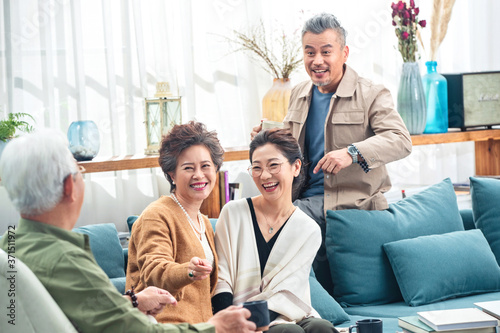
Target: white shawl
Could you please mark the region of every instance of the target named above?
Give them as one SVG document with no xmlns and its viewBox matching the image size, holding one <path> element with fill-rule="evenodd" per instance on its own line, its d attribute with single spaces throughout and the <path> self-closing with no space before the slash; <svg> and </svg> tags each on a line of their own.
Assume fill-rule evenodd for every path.
<svg viewBox="0 0 500 333">
<path fill-rule="evenodd" d="M 284 226 L 270 253 L 262 278 L 258 253 L 251 214 L 246 198 L 229 202 L 223 207 L 216 226 L 215 242 L 219 263 L 218 282 L 216 287 L 215 294 L 226 292 L 233 294 L 233 304 L 239 304 L 246 301 L 267 300 L 269 309 L 282 314 L 273 324 L 285 322 L 296 322 L 308 317 L 320 317 L 318 313 L 311 307 L 309 277 L 312 263 L 321 243 L 321 232 L 318 224 L 298 208 L 294 212 Z"/>
</svg>

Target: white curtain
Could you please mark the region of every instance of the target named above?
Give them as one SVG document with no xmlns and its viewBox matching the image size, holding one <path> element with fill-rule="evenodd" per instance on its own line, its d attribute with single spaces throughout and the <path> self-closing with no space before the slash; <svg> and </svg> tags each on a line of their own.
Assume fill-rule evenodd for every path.
<svg viewBox="0 0 500 333">
<path fill-rule="evenodd" d="M 154 95 L 156 81 L 168 81 L 173 92 L 182 96 L 183 122 L 193 119 L 206 123 L 209 129 L 216 129 L 224 147 L 248 146 L 250 129 L 260 121 L 261 99 L 272 83 L 272 77 L 241 52 L 234 52 L 222 36 L 230 36 L 233 29 L 244 30 L 262 21 L 268 32 L 275 32 L 281 29 L 298 36 L 304 21 L 317 12 L 333 12 L 348 31 L 347 43 L 350 47 L 349 64 L 362 75 L 386 85 L 396 97 L 402 60 L 395 46 L 397 41 L 391 24 L 390 1 L 297 0 L 0 0 L 0 119 L 10 112 L 28 112 L 36 118 L 36 127 L 51 127 L 66 132 L 72 121 L 91 119 L 98 125 L 101 137 L 100 156 L 141 154 L 146 146 L 143 99 Z M 447 35 L 438 53 L 438 71 L 443 73 L 500 70 L 500 43 L 496 35 L 500 28 L 500 2 L 491 0 L 468 1 L 457 0 Z M 86 198 L 79 224 L 113 222 L 122 230 L 126 230 L 125 219 L 127 215 L 140 213 L 146 205 L 168 189 L 158 169 L 86 175 Z M 428 184 L 449 176 L 454 181 L 462 181 L 474 174 L 473 143 L 415 147 L 411 157 L 389 165 L 395 188 L 400 184 Z M 0 216 L 12 219 L 15 213 L 6 196 L 4 189 L 0 187 Z M 416 1 L 421 10 L 420 19 L 430 20 L 432 0 Z M 292 77 L 292 85 L 309 78 L 301 67 Z M 420 69 L 424 73 L 427 54 L 421 52 Z M 428 44 L 429 33 L 427 27 L 422 33 Z"/>
</svg>

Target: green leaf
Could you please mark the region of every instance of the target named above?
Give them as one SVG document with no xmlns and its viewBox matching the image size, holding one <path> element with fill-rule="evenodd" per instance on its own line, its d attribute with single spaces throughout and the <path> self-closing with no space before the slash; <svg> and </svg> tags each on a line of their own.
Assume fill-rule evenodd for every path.
<svg viewBox="0 0 500 333">
<path fill-rule="evenodd" d="M 0 141 L 6 141 L 16 136 L 17 131 L 28 133 L 33 131 L 33 127 L 26 121 L 21 119 L 26 118 L 30 118 L 34 122 L 34 118 L 30 114 L 24 113 L 9 113 L 7 120 L 0 120 Z"/>
</svg>

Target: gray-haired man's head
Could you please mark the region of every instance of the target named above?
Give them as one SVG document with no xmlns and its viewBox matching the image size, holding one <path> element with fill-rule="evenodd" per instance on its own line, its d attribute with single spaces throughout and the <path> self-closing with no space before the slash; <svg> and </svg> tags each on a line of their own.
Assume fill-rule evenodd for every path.
<svg viewBox="0 0 500 333">
<path fill-rule="evenodd" d="M 322 13 L 318 14 L 306 21 L 302 30 L 302 37 L 308 32 L 315 34 L 319 34 L 323 33 L 326 29 L 331 29 L 337 32 L 339 39 L 338 41 L 342 49 L 346 44 L 346 32 L 337 19 L 333 14 L 326 13 Z"/>
</svg>

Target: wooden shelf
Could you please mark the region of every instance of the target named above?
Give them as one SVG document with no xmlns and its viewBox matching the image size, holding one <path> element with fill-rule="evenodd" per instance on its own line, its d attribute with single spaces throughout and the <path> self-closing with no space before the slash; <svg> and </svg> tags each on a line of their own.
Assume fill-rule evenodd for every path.
<svg viewBox="0 0 500 333">
<path fill-rule="evenodd" d="M 125 156 L 118 156 L 106 158 L 97 158 L 91 161 L 84 161 L 78 163 L 86 169 L 85 173 L 107 172 L 112 171 L 129 170 L 145 168 L 154 168 L 159 167 L 158 159 L 159 155 L 127 155 Z M 248 148 L 244 147 L 225 148 L 224 161 L 232 161 L 245 160 L 249 158 L 248 153 Z"/>
<path fill-rule="evenodd" d="M 435 144 L 446 143 L 461 142 L 470 141 L 486 141 L 490 139 L 500 139 L 500 129 L 492 129 L 488 130 L 473 130 L 461 132 L 460 131 L 437 134 L 432 134 L 412 135 L 412 142 L 414 146 L 421 145 Z"/>
</svg>

